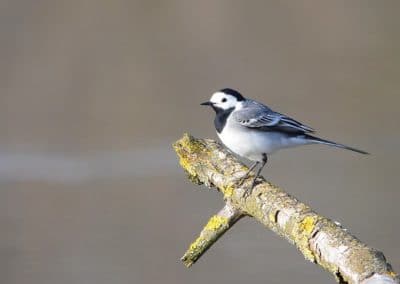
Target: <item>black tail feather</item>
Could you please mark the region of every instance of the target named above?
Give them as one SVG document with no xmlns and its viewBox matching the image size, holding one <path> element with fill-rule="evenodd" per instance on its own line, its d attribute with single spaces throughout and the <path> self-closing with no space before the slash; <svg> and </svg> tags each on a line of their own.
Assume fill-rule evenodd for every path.
<svg viewBox="0 0 400 284">
<path fill-rule="evenodd" d="M 306 134 L 305 137 L 313 142 L 320 144 L 324 144 L 327 145 L 344 149 L 349 150 L 362 154 L 369 154 L 369 153 L 362 150 L 357 149 L 349 146 L 331 141 L 323 139 L 310 135 Z"/>
</svg>

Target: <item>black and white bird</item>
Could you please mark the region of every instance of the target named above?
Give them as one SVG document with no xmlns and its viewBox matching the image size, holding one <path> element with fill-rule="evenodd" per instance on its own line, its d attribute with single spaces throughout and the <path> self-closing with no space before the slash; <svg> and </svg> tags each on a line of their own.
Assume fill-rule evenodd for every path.
<svg viewBox="0 0 400 284">
<path fill-rule="evenodd" d="M 305 125 L 296 120 L 285 115 L 274 111 L 268 107 L 256 101 L 244 97 L 237 91 L 229 88 L 225 88 L 213 94 L 210 100 L 201 104 L 212 107 L 216 114 L 214 121 L 215 128 L 220 139 L 226 147 L 236 154 L 247 159 L 255 162 L 246 174 L 242 179 L 242 182 L 254 168 L 260 164 L 259 168 L 247 194 L 251 192 L 260 173 L 267 162 L 269 154 L 281 149 L 310 144 L 322 144 L 345 149 L 364 154 L 368 153 L 358 149 L 341 144 L 316 137 L 311 135 L 315 131 L 310 127 Z"/>
</svg>

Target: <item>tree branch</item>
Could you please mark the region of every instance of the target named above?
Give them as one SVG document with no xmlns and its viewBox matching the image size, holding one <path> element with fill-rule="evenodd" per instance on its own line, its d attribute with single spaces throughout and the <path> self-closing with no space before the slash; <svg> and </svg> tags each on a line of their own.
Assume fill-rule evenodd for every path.
<svg viewBox="0 0 400 284">
<path fill-rule="evenodd" d="M 231 154 L 215 141 L 211 140 L 196 139 L 186 134 L 173 145 L 182 166 L 188 174 L 190 180 L 198 184 L 204 184 L 209 187 L 214 187 L 223 194 L 226 204 L 224 208 L 210 219 L 198 238 L 189 248 L 182 259 L 186 266 L 190 266 L 225 232 L 241 217 L 247 215 L 255 218 L 264 225 L 296 246 L 305 258 L 319 265 L 334 275 L 337 281 L 343 283 L 400 283 L 399 275 L 394 272 L 382 253 L 362 243 L 336 223 L 316 213 L 308 206 L 302 203 L 279 188 L 267 182 L 262 178 L 247 198 L 243 197 L 244 190 L 251 185 L 251 174 L 242 185 L 238 187 L 235 182 L 246 173 L 247 167 L 236 160 Z"/>
<path fill-rule="evenodd" d="M 187 267 L 190 267 L 211 245 L 215 242 L 242 216 L 241 212 L 234 208 L 230 203 L 226 203 L 226 205 L 215 215 L 210 218 L 208 222 L 205 226 L 197 239 L 192 243 L 187 251 L 181 259 Z"/>
</svg>

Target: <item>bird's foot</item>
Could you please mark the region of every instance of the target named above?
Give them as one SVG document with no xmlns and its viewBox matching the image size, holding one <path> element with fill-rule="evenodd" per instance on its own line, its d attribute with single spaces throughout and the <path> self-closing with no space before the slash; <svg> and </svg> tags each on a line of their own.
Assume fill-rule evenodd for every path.
<svg viewBox="0 0 400 284">
<path fill-rule="evenodd" d="M 244 191 L 243 196 L 246 199 L 250 196 L 253 190 L 256 185 L 256 183 L 258 176 L 255 176 L 251 184 L 251 186 Z"/>
<path fill-rule="evenodd" d="M 239 178 L 235 181 L 235 185 L 238 187 L 241 187 L 246 179 L 247 177 L 247 175 L 245 175 Z"/>
<path fill-rule="evenodd" d="M 250 195 L 252 192 L 252 188 L 249 188 L 245 189 L 245 190 L 242 196 L 243 196 L 244 199 L 247 199 Z"/>
<path fill-rule="evenodd" d="M 255 162 L 247 171 L 243 176 L 239 178 L 236 182 L 237 187 L 241 187 L 250 174 L 253 169 L 257 166 L 259 162 Z"/>
</svg>

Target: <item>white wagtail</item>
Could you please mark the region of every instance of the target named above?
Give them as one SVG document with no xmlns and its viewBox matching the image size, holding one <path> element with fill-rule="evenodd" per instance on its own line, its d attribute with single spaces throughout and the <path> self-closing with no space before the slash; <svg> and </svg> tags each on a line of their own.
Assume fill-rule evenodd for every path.
<svg viewBox="0 0 400 284">
<path fill-rule="evenodd" d="M 353 151 L 363 154 L 369 153 L 345 145 L 323 139 L 310 135 L 315 130 L 283 114 L 274 111 L 268 107 L 256 101 L 244 98 L 238 91 L 229 88 L 225 88 L 213 94 L 210 101 L 201 104 L 211 106 L 216 114 L 214 121 L 215 128 L 220 139 L 226 147 L 236 154 L 247 159 L 255 162 L 241 180 L 243 181 L 248 175 L 257 165 L 261 164 L 246 195 L 250 194 L 261 171 L 267 162 L 268 155 L 278 150 L 302 145 L 313 144 L 323 144 Z"/>
</svg>

